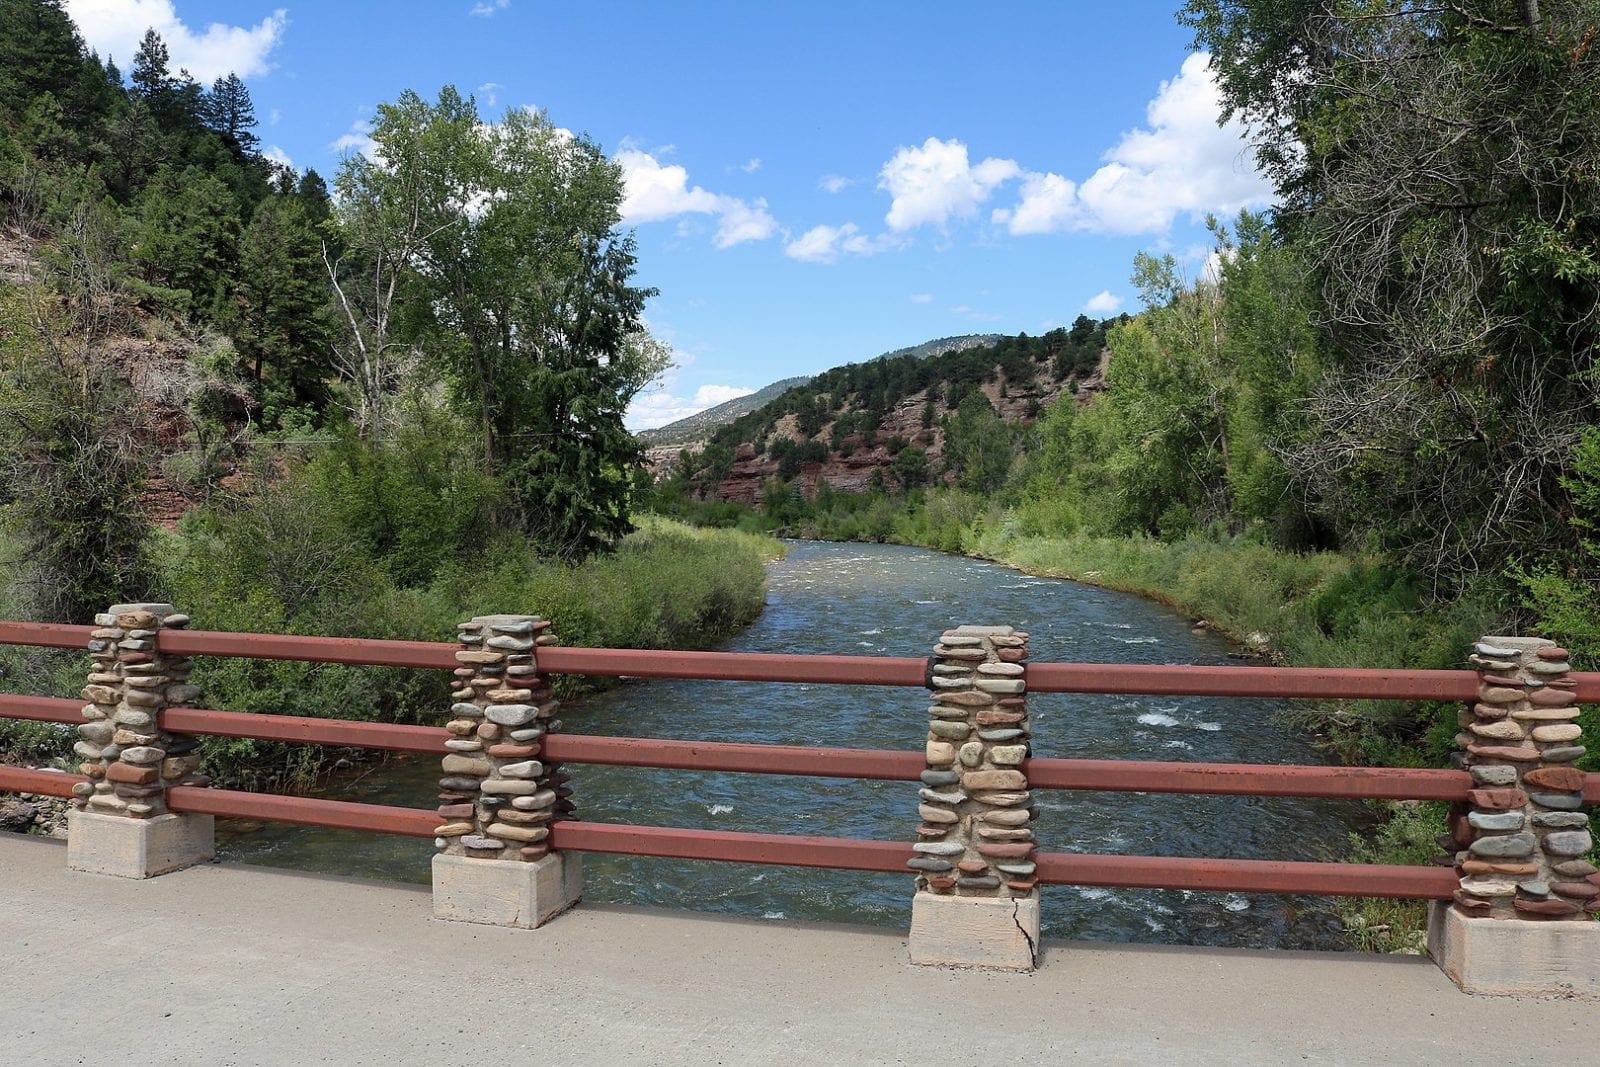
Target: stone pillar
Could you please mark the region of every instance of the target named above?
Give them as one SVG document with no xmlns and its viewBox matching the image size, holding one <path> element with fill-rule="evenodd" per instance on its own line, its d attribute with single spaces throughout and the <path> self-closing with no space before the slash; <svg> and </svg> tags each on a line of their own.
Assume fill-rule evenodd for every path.
<svg viewBox="0 0 1600 1067">
<path fill-rule="evenodd" d="M 1039 911 L 1033 834 L 1027 825 L 1036 815 L 1022 764 L 1030 753 L 1023 664 L 1028 636 L 1007 626 L 962 626 L 944 633 L 934 650 L 928 682 L 933 695 L 919 809 L 922 820 L 908 865 L 918 872 L 909 943 L 912 962 L 1029 970 L 1035 965 L 1039 935 Z"/>
<path fill-rule="evenodd" d="M 68 865 L 75 870 L 142 879 L 210 860 L 213 854 L 213 816 L 169 813 L 165 801 L 167 786 L 208 784 L 196 772 L 200 761 L 195 738 L 166 733 L 159 724 L 160 708 L 190 704 L 199 693 L 188 681 L 193 662 L 186 658 L 161 654 L 156 645 L 160 630 L 185 627 L 189 620 L 168 604 L 126 604 L 98 615 L 88 650 L 94 665 L 83 690 L 85 719 L 75 751 L 90 782 L 74 785 L 74 810 L 69 813 Z"/>
<path fill-rule="evenodd" d="M 581 892 L 581 857 L 552 852 L 547 843 L 550 822 L 572 811 L 567 777 L 558 766 L 539 759 L 543 737 L 560 725 L 548 680 L 537 672 L 536 647 L 555 643 L 546 622 L 531 616 L 490 615 L 459 625 L 460 652 L 449 722 L 438 813 L 444 821 L 436 830 L 433 866 L 434 914 L 440 919 L 533 928 L 575 903 Z"/>
<path fill-rule="evenodd" d="M 1467 992 L 1512 994 L 1569 992 L 1600 993 L 1600 928 L 1588 914 L 1600 911 L 1600 872 L 1582 858 L 1592 846 L 1588 815 L 1582 810 L 1585 775 L 1572 765 L 1584 752 L 1566 650 L 1543 638 L 1485 637 L 1475 645 L 1471 660 L 1479 673 L 1478 701 L 1459 715 L 1461 763 L 1474 779 L 1468 804 L 1453 809 L 1446 844 L 1453 847 L 1460 884 L 1452 902 L 1432 907 L 1428 949 L 1443 969 Z"/>
</svg>

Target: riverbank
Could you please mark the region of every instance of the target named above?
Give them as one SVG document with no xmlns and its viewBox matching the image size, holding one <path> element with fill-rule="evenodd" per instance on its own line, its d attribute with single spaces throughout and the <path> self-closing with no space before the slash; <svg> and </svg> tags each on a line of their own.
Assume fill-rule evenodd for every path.
<svg viewBox="0 0 1600 1067">
<path fill-rule="evenodd" d="M 705 648 L 742 629 L 760 614 L 765 600 L 765 561 L 782 556 L 783 545 L 769 537 L 735 531 L 702 530 L 648 515 L 614 552 L 571 565 L 516 553 L 485 561 L 480 567 L 449 567 L 423 586 L 353 583 L 348 597 L 320 616 L 317 628 L 279 628 L 270 608 L 238 595 L 225 570 L 174 563 L 175 601 L 189 611 L 196 629 L 269 632 L 305 632 L 400 640 L 446 640 L 462 618 L 495 612 L 534 613 L 553 619 L 555 633 L 569 646 Z M 193 680 L 209 706 L 250 712 L 400 723 L 432 722 L 449 703 L 448 680 L 441 672 L 205 657 L 197 662 Z M 204 771 L 219 783 L 300 791 L 336 768 L 347 767 L 354 754 L 330 748 L 212 737 L 203 742 Z M 82 686 L 84 667 L 80 654 L 0 647 L 0 685 L 10 692 L 73 696 Z M 68 767 L 75 732 L 63 726 L 0 719 L 0 761 Z M 565 696 L 597 687 L 597 680 L 562 677 L 556 687 Z"/>
</svg>

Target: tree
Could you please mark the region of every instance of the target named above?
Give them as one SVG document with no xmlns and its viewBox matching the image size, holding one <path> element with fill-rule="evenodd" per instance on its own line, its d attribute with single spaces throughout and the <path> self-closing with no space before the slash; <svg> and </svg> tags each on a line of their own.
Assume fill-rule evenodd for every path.
<svg viewBox="0 0 1600 1067">
<path fill-rule="evenodd" d="M 236 348 L 247 363 L 263 425 L 274 426 L 286 409 L 305 406 L 320 414 L 328 402 L 327 381 L 331 371 L 332 324 L 328 315 L 327 287 L 320 256 L 320 242 L 296 196 L 273 196 L 260 204 L 242 238 L 236 295 L 237 319 L 232 333 Z"/>
<path fill-rule="evenodd" d="M 410 93 L 379 107 L 373 129 L 374 155 L 347 158 L 336 183 L 352 255 L 375 270 L 375 308 L 384 308 L 383 343 L 403 337 L 419 345 L 429 361 L 446 372 L 456 404 L 479 428 L 484 473 L 499 477 L 509 492 L 504 519 L 553 554 L 577 557 L 609 545 L 631 528 L 626 502 L 643 451 L 621 422 L 627 404 L 657 361 L 638 341 L 643 304 L 651 291 L 629 285 L 636 261 L 632 239 L 615 232 L 622 192 L 620 168 L 590 142 L 555 128 L 543 115 L 514 108 L 492 127 L 481 122 L 473 101 L 446 87 L 433 105 Z M 360 326 L 354 303 L 341 297 L 349 323 Z M 369 328 L 361 343 L 370 352 L 379 333 Z"/>
<path fill-rule="evenodd" d="M 1584 427 L 1597 419 L 1594 371 L 1600 297 L 1600 64 L 1594 0 L 1554 0 L 1516 5 L 1476 0 L 1437 5 L 1386 2 L 1336 9 L 1314 0 L 1246 4 L 1235 0 L 1190 0 L 1185 16 L 1211 54 L 1226 104 L 1249 121 L 1284 206 L 1279 223 L 1306 257 L 1319 298 L 1318 319 L 1331 365 L 1309 400 L 1313 429 L 1287 459 L 1291 471 L 1347 533 L 1373 536 L 1449 593 L 1518 555 L 1574 552 L 1562 481 Z"/>
<path fill-rule="evenodd" d="M 216 79 L 204 100 L 203 115 L 207 127 L 220 136 L 229 147 L 243 154 L 254 153 L 259 144 L 259 138 L 251 131 L 257 122 L 249 92 L 243 81 L 231 71 L 227 76 Z"/>
<path fill-rule="evenodd" d="M 233 285 L 240 225 L 234 198 L 218 178 L 194 166 L 177 173 L 164 167 L 138 196 L 130 229 L 133 244 L 132 257 L 146 283 L 160 291 L 154 294 L 171 300 L 175 295 L 183 310 L 214 319 L 221 315 L 224 302 Z"/>
<path fill-rule="evenodd" d="M 962 400 L 955 414 L 946 422 L 945 462 L 948 469 L 955 473 L 959 487 L 978 493 L 993 493 L 1004 484 L 1013 459 L 1014 441 L 1010 428 L 996 413 L 986 396 L 979 391 L 974 391 Z"/>
<path fill-rule="evenodd" d="M 62 8 L 60 0 L 0 0 L 0 111 L 18 118 L 34 99 L 47 93 L 66 104 L 77 84 L 83 61 L 83 45 L 70 18 Z"/>
<path fill-rule="evenodd" d="M 134 90 L 151 103 L 153 109 L 158 112 L 176 88 L 176 82 L 169 70 L 169 52 L 161 37 L 153 28 L 148 28 L 145 33 L 137 50 L 131 70 L 130 79 Z"/>
</svg>

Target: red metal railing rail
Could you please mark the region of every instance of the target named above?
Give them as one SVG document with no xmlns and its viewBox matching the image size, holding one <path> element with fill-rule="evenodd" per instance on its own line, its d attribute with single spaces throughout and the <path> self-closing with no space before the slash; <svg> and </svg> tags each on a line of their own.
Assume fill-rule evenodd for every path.
<svg viewBox="0 0 1600 1067">
<path fill-rule="evenodd" d="M 1363 668 L 1312 668 L 1064 663 L 1029 663 L 1028 688 L 1031 693 L 1053 692 L 1279 698 L 1422 699 L 1468 702 L 1477 695 L 1477 674 L 1466 670 L 1398 670 Z M 540 668 L 550 673 L 608 676 L 923 687 L 927 661 L 913 658 L 551 647 L 539 650 Z M 157 639 L 161 651 L 176 653 L 431 669 L 453 669 L 457 647 L 449 643 L 174 630 L 163 630 Z M 92 627 L 0 621 L 0 643 L 80 650 L 88 643 Z M 1577 672 L 1569 676 L 1575 682 L 1575 699 L 1600 703 L 1600 672 Z"/>
<path fill-rule="evenodd" d="M 1465 801 L 1472 782 L 1465 772 L 1441 769 L 1196 763 L 1034 757 L 1022 765 L 1032 787 L 1063 790 L 1325 798 Z M 925 767 L 922 756 L 914 752 L 556 734 L 541 740 L 545 758 L 567 763 L 876 780 L 916 781 Z M 172 732 L 380 749 L 443 756 L 446 735 L 431 727 L 169 707 L 160 711 L 160 726 Z M 72 724 L 81 722 L 81 701 L 0 694 L 0 716 Z M 1588 775 L 1585 799 L 1600 804 L 1600 775 Z"/>
</svg>

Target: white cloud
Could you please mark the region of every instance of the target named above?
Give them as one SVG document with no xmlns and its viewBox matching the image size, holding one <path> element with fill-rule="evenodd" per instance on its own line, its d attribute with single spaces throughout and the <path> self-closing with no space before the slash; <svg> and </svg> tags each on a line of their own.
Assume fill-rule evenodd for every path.
<svg viewBox="0 0 1600 1067">
<path fill-rule="evenodd" d="M 1083 309 L 1084 313 L 1106 316 L 1114 314 L 1125 304 L 1125 298 L 1113 294 L 1108 290 L 1103 290 L 1085 302 Z"/>
<path fill-rule="evenodd" d="M 362 119 L 356 119 L 348 131 L 330 143 L 329 147 L 339 152 L 355 151 L 372 158 L 376 149 L 376 142 L 371 138 L 372 128 L 370 121 Z"/>
<path fill-rule="evenodd" d="M 291 170 L 296 169 L 292 160 L 280 146 L 274 144 L 269 146 L 260 154 L 269 160 Z"/>
<path fill-rule="evenodd" d="M 481 0 L 469 10 L 469 16 L 487 18 L 492 17 L 500 11 L 507 9 L 510 5 L 510 0 Z"/>
<path fill-rule="evenodd" d="M 700 386 L 691 397 L 676 395 L 671 391 L 673 383 L 669 380 L 655 390 L 636 397 L 625 416 L 625 423 L 630 429 L 637 430 L 660 427 L 730 400 L 752 394 L 755 390 L 749 388 L 714 384 Z"/>
<path fill-rule="evenodd" d="M 280 42 L 288 21 L 286 9 L 278 8 L 251 27 L 211 23 L 198 33 L 178 18 L 172 0 L 67 0 L 65 7 L 88 45 L 103 57 L 115 57 L 119 66 L 128 71 L 146 29 L 154 29 L 167 45 L 173 74 L 183 68 L 205 85 L 232 71 L 244 79 L 271 71 L 270 54 Z"/>
<path fill-rule="evenodd" d="M 910 298 L 911 302 L 919 304 L 927 304 L 932 302 L 933 298 L 932 294 L 926 293 L 913 294 Z"/>
<path fill-rule="evenodd" d="M 663 220 L 686 214 L 707 214 L 719 217 L 715 241 L 718 248 L 727 248 L 744 242 L 765 240 L 778 231 L 777 221 L 768 213 L 765 199 L 749 201 L 726 195 L 712 193 L 699 186 L 689 186 L 686 167 L 678 165 L 664 165 L 652 155 L 636 148 L 624 147 L 615 157 L 623 170 L 625 195 L 620 209 L 623 222 L 629 225 Z"/>
<path fill-rule="evenodd" d="M 819 224 L 785 245 L 784 253 L 787 257 L 805 262 L 822 263 L 834 263 L 841 253 L 864 256 L 874 255 L 899 246 L 904 242 L 888 234 L 868 237 L 859 232 L 859 227 L 851 222 L 836 227 Z"/>
<path fill-rule="evenodd" d="M 1082 230 L 1119 234 L 1163 233 L 1179 214 L 1230 213 L 1271 202 L 1271 184 L 1254 168 L 1243 125 L 1237 119 L 1218 127 L 1222 99 L 1206 53 L 1196 53 L 1185 59 L 1177 79 L 1163 82 L 1157 95 L 1147 106 L 1147 127 L 1129 131 L 1101 157 L 1106 163 L 1079 184 L 1055 173 L 1028 173 L 1016 208 L 995 210 L 991 219 L 1017 235 Z"/>
<path fill-rule="evenodd" d="M 970 217 L 997 186 L 1019 175 L 1022 169 L 1010 159 L 986 158 L 975 166 L 970 164 L 967 146 L 958 140 L 941 141 L 930 136 L 921 147 L 902 148 L 882 167 L 878 187 L 890 193 L 893 200 L 885 220 L 891 229 L 901 232 L 927 223 L 943 227 L 951 217 Z"/>
<path fill-rule="evenodd" d="M 268 122 L 269 126 L 275 126 L 280 122 L 282 115 L 281 110 L 277 108 L 272 108 L 269 113 Z"/>
<path fill-rule="evenodd" d="M 498 106 L 498 93 L 505 86 L 491 81 L 479 85 L 475 91 L 477 95 L 482 96 L 486 105 L 491 108 Z"/>
<path fill-rule="evenodd" d="M 831 194 L 836 194 L 851 185 L 855 184 L 856 180 L 836 175 L 827 175 L 819 179 L 818 185 L 821 189 Z"/>
<path fill-rule="evenodd" d="M 755 157 L 743 164 L 740 168 L 745 174 L 753 174 L 761 168 L 763 162 L 761 158 Z"/>
</svg>

